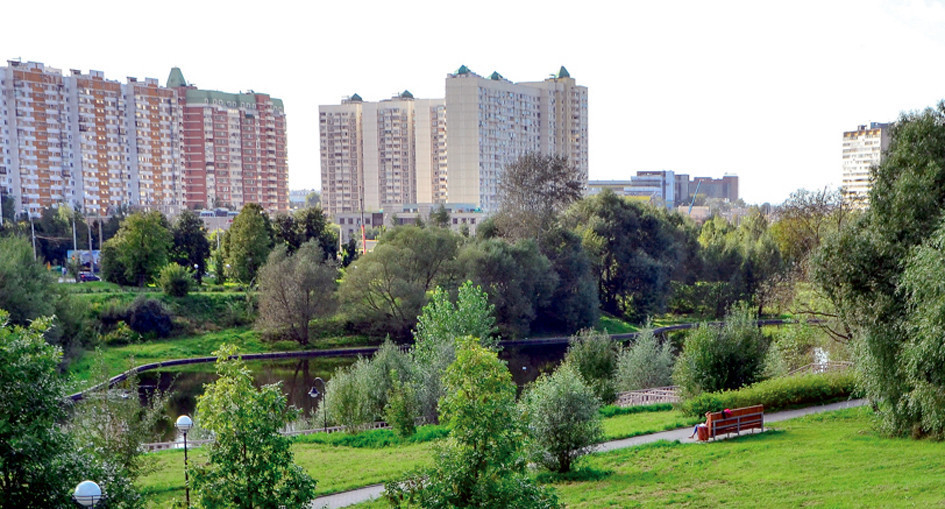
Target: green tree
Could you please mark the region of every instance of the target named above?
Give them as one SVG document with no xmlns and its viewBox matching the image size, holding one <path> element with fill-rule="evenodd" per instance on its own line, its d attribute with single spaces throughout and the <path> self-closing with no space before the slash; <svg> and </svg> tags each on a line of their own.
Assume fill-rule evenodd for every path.
<svg viewBox="0 0 945 509">
<path fill-rule="evenodd" d="M 260 205 L 251 203 L 244 206 L 240 213 L 235 217 L 225 237 L 225 261 L 229 267 L 229 276 L 244 284 L 252 283 L 255 279 L 259 268 L 265 263 L 270 252 L 273 247 L 273 233 L 271 224 L 267 215 Z"/>
<path fill-rule="evenodd" d="M 570 337 L 568 349 L 564 360 L 564 364 L 570 364 L 592 389 L 595 395 L 603 402 L 608 404 L 614 401 L 616 397 L 614 382 L 614 377 L 617 367 L 617 350 L 616 345 L 607 333 L 601 333 L 590 329 L 586 329 Z"/>
<path fill-rule="evenodd" d="M 173 235 L 170 231 L 165 217 L 159 212 L 140 212 L 129 215 L 122 224 L 115 237 L 106 242 L 104 258 L 107 252 L 108 262 L 103 258 L 103 275 L 113 275 L 117 270 L 111 266 L 112 261 L 123 270 L 123 280 L 112 280 L 120 284 L 128 282 L 143 286 L 154 279 L 162 268 L 166 265 L 173 246 Z"/>
<path fill-rule="evenodd" d="M 432 226 L 443 228 L 449 228 L 450 216 L 446 208 L 443 204 L 440 204 L 430 213 L 429 220 Z"/>
<path fill-rule="evenodd" d="M 273 335 L 284 335 L 306 346 L 309 341 L 310 321 L 315 318 L 329 316 L 334 312 L 336 305 L 335 297 L 336 281 L 338 272 L 333 261 L 326 260 L 320 247 L 312 240 L 304 244 L 291 256 L 286 247 L 280 246 L 271 252 L 267 263 L 259 270 L 259 300 L 260 312 L 256 323 L 257 327 Z"/>
<path fill-rule="evenodd" d="M 174 297 L 183 297 L 187 295 L 194 283 L 194 279 L 188 269 L 176 263 L 169 263 L 161 269 L 158 278 L 158 284 L 166 295 Z"/>
<path fill-rule="evenodd" d="M 305 202 L 305 207 L 310 208 L 316 207 L 320 206 L 320 192 L 316 191 L 312 191 L 306 195 Z"/>
<path fill-rule="evenodd" d="M 9 326 L 9 313 L 0 309 L 0 385 L 3 389 L 0 393 L 0 508 L 72 508 L 69 490 L 79 482 L 85 457 L 74 451 L 75 446 L 60 424 L 65 420 L 67 408 L 63 401 L 66 391 L 65 381 L 57 370 L 63 354 L 60 348 L 48 344 L 43 337 L 51 323 L 49 319 L 35 319 L 29 327 Z"/>
<path fill-rule="evenodd" d="M 583 328 L 593 327 L 597 323 L 600 313 L 597 282 L 590 258 L 582 245 L 581 240 L 574 232 L 559 227 L 549 231 L 541 238 L 540 250 L 548 259 L 554 272 L 557 276 L 557 284 L 549 302 L 538 307 L 537 314 L 532 327 L 535 331 L 562 334 L 571 334 Z"/>
<path fill-rule="evenodd" d="M 570 165 L 566 157 L 554 155 L 543 155 L 536 153 L 530 153 L 522 156 L 504 169 L 500 178 L 498 190 L 500 205 L 495 221 L 503 235 L 514 240 L 531 239 L 538 241 L 555 225 L 559 213 L 582 197 L 586 178 L 575 166 Z"/>
<path fill-rule="evenodd" d="M 194 278 L 199 286 L 202 282 L 202 278 L 207 269 L 206 262 L 210 255 L 210 247 L 207 230 L 203 222 L 197 214 L 190 210 L 184 210 L 177 218 L 172 229 L 173 239 L 173 261 L 186 268 L 194 270 Z"/>
<path fill-rule="evenodd" d="M 624 391 L 667 386 L 672 384 L 672 373 L 674 360 L 671 342 L 665 341 L 661 344 L 648 324 L 647 328 L 640 332 L 632 345 L 621 350 L 617 357 L 616 383 L 618 391 Z"/>
<path fill-rule="evenodd" d="M 336 260 L 338 256 L 339 240 L 337 227 L 333 225 L 320 207 L 312 206 L 295 211 L 294 218 L 297 233 L 300 243 L 315 241 L 321 249 L 326 259 Z"/>
<path fill-rule="evenodd" d="M 907 298 L 906 292 L 920 289 L 903 285 L 903 272 L 912 253 L 925 242 L 940 223 L 945 205 L 945 102 L 941 102 L 934 108 L 903 114 L 892 130 L 892 140 L 883 162 L 872 171 L 873 186 L 869 196 L 869 208 L 840 232 L 823 243 L 814 258 L 811 276 L 840 314 L 841 324 L 834 331 L 840 340 L 853 342 L 858 352 L 857 367 L 864 392 L 876 408 L 886 430 L 895 434 L 923 433 L 924 415 L 929 409 L 911 405 L 909 400 L 915 384 L 909 377 L 921 376 L 919 367 L 903 370 L 902 361 L 907 356 L 906 348 L 912 342 L 913 320 L 918 316 L 911 313 L 910 306 L 918 304 Z M 935 303 L 923 303 L 920 307 L 928 311 Z"/>
<path fill-rule="evenodd" d="M 204 394 L 198 397 L 197 411 L 202 427 L 214 434 L 215 441 L 209 445 L 208 462 L 193 469 L 192 483 L 199 507 L 263 508 L 306 507 L 315 495 L 315 481 L 300 467 L 293 463 L 293 455 L 290 448 L 291 440 L 279 432 L 300 414 L 298 410 L 287 405 L 286 398 L 278 384 L 255 388 L 250 371 L 236 355 L 236 348 L 224 345 L 214 354 L 218 356 L 216 370 L 219 377 L 216 381 L 206 385 Z"/>
<path fill-rule="evenodd" d="M 522 404 L 526 418 L 529 440 L 534 461 L 555 472 L 569 472 L 577 459 L 591 451 L 593 445 L 603 440 L 603 428 L 600 412 L 601 402 L 572 366 L 564 363 L 553 374 L 540 376 L 526 392 Z"/>
<path fill-rule="evenodd" d="M 396 507 L 450 508 L 459 507 L 494 507 L 543 508 L 560 507 L 553 492 L 535 485 L 525 474 L 526 463 L 522 446 L 523 436 L 521 421 L 515 402 L 516 389 L 508 369 L 493 350 L 483 347 L 474 337 L 460 340 L 456 361 L 447 369 L 445 383 L 448 391 L 441 405 L 441 419 L 449 424 L 450 435 L 438 449 L 433 467 L 416 475 L 414 479 L 388 484 L 386 490 L 387 499 Z"/>
<path fill-rule="evenodd" d="M 751 384 L 761 379 L 768 346 L 768 342 L 755 322 L 753 314 L 747 305 L 742 304 L 733 308 L 725 318 L 725 325 L 719 326 L 703 324 L 691 331 L 685 341 L 682 352 L 678 358 L 674 368 L 673 379 L 681 388 L 684 394 L 689 397 L 705 392 L 737 389 Z"/>
<path fill-rule="evenodd" d="M 34 260 L 31 244 L 25 239 L 13 237 L 0 238 L 0 308 L 8 311 L 11 322 L 17 324 L 26 324 L 30 320 L 43 316 L 52 315 L 55 311 L 55 286 L 54 278 L 39 261 Z"/>
<path fill-rule="evenodd" d="M 282 245 L 285 246 L 290 254 L 295 252 L 300 246 L 302 242 L 298 233 L 295 219 L 292 215 L 281 212 L 272 217 L 273 238 L 276 246 Z"/>
</svg>

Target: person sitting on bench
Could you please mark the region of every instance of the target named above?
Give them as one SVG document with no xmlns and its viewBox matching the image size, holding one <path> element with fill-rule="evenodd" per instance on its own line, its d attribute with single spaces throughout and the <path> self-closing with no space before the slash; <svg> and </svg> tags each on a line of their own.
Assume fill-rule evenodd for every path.
<svg viewBox="0 0 945 509">
<path fill-rule="evenodd" d="M 689 437 L 691 439 L 695 438 L 697 435 L 700 427 L 707 427 L 709 422 L 710 418 L 712 412 L 706 412 L 705 415 L 706 419 L 706 423 L 700 423 L 695 426 L 693 432 Z M 725 409 L 721 411 L 723 419 L 728 417 L 730 413 L 730 409 Z"/>
</svg>

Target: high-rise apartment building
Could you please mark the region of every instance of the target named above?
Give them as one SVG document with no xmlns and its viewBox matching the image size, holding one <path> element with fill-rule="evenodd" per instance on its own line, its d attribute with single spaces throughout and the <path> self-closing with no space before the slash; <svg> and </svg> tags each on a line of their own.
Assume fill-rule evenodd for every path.
<svg viewBox="0 0 945 509">
<path fill-rule="evenodd" d="M 415 99 L 407 92 L 381 102 L 365 102 L 356 94 L 340 104 L 320 107 L 320 132 L 323 202 L 330 215 L 361 210 L 375 211 L 390 205 L 425 203 L 473 204 L 488 212 L 498 208 L 498 185 L 505 167 L 527 153 L 566 156 L 587 179 L 588 165 L 587 88 L 577 85 L 564 68 L 554 76 L 541 82 L 513 83 L 495 72 L 485 79 L 463 66 L 446 77 L 445 99 Z"/>
<path fill-rule="evenodd" d="M 864 207 L 868 205 L 868 197 L 872 186 L 871 173 L 871 168 L 880 164 L 889 145 L 892 123 L 884 123 L 872 122 L 867 125 L 861 125 L 854 131 L 843 132 L 842 157 L 842 189 L 845 200 L 857 206 Z"/>
<path fill-rule="evenodd" d="M 91 216 L 108 216 L 120 208 L 142 208 L 176 215 L 183 207 L 202 208 L 222 204 L 237 208 L 252 201 L 271 211 L 288 210 L 288 180 L 284 110 L 281 101 L 260 93 L 228 94 L 187 87 L 179 70 L 172 71 L 169 87 L 163 87 L 154 79 L 128 78 L 127 85 L 105 78 L 103 72 L 72 70 L 70 76 L 41 63 L 10 61 L 6 67 L 0 67 L 0 194 L 13 197 L 16 211 L 37 214 L 44 207 L 68 204 Z"/>
</svg>

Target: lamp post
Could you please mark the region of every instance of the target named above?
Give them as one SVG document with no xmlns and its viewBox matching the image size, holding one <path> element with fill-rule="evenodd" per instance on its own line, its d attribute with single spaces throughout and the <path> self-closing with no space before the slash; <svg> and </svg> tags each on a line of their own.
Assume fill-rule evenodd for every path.
<svg viewBox="0 0 945 509">
<path fill-rule="evenodd" d="M 186 506 L 190 508 L 189 491 L 188 459 L 187 452 L 187 433 L 193 426 L 193 421 L 188 415 L 183 415 L 178 417 L 175 425 L 183 435 L 184 442 L 185 464 L 185 490 Z"/>
<path fill-rule="evenodd" d="M 101 489 L 94 481 L 86 480 L 77 485 L 72 496 L 75 501 L 80 505 L 84 507 L 90 507 L 94 508 L 104 497 Z"/>
<path fill-rule="evenodd" d="M 320 394 L 315 385 L 315 382 L 320 382 L 322 385 L 322 389 L 324 393 L 321 404 L 324 410 L 323 411 L 324 420 L 323 423 L 323 431 L 327 433 L 327 403 L 325 400 L 324 395 L 327 395 L 327 391 L 325 383 L 321 377 L 316 377 L 313 381 L 313 385 L 309 392 L 309 396 L 313 398 L 317 398 Z"/>
</svg>

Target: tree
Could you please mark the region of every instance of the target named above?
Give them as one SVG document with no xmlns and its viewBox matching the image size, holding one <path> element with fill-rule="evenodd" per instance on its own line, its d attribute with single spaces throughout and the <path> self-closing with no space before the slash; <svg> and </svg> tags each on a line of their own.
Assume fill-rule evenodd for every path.
<svg viewBox="0 0 945 509">
<path fill-rule="evenodd" d="M 213 433 L 215 440 L 209 445 L 208 462 L 193 469 L 192 483 L 198 504 L 202 507 L 265 508 L 304 507 L 314 498 L 315 482 L 302 468 L 292 462 L 291 440 L 279 432 L 300 414 L 296 407 L 289 407 L 279 385 L 275 384 L 256 388 L 249 370 L 236 355 L 235 347 L 223 345 L 214 355 L 218 356 L 216 368 L 219 378 L 206 386 L 204 394 L 198 397 L 197 411 L 202 427 Z"/>
<path fill-rule="evenodd" d="M 337 228 L 329 220 L 321 208 L 312 206 L 304 208 L 295 212 L 294 218 L 297 234 L 300 244 L 310 241 L 316 241 L 324 254 L 325 259 L 333 260 L 337 259 L 339 242 Z"/>
<path fill-rule="evenodd" d="M 342 267 L 348 267 L 359 258 L 360 253 L 357 241 L 354 237 L 351 237 L 342 249 L 340 262 Z"/>
<path fill-rule="evenodd" d="M 362 256 L 353 264 L 346 269 L 339 291 L 339 298 L 350 319 L 361 327 L 374 333 L 385 332 L 396 338 L 403 338 L 408 336 L 426 299 L 426 292 L 431 290 L 442 280 L 448 280 L 452 274 L 452 262 L 456 256 L 460 237 L 449 230 L 436 228 L 424 229 L 413 226 L 403 226 L 387 231 L 373 251 Z"/>
<path fill-rule="evenodd" d="M 25 239 L 13 237 L 0 238 L 0 309 L 7 309 L 9 320 L 15 324 L 25 325 L 31 320 L 39 317 L 52 315 L 55 311 L 55 286 L 54 278 L 39 261 L 34 260 L 30 243 Z"/>
<path fill-rule="evenodd" d="M 261 268 L 259 274 L 259 300 L 260 312 L 257 319 L 257 327 L 272 334 L 283 334 L 303 345 L 308 345 L 311 319 L 332 315 L 335 309 L 335 295 L 337 272 L 333 262 L 325 259 L 322 250 L 313 240 L 302 245 L 294 255 L 289 255 L 285 246 L 279 246 L 270 254 L 266 265 Z"/>
<path fill-rule="evenodd" d="M 618 391 L 627 391 L 657 387 L 664 387 L 672 384 L 673 357 L 671 341 L 664 341 L 662 346 L 649 326 L 641 331 L 631 346 L 620 351 L 617 358 L 616 383 Z"/>
<path fill-rule="evenodd" d="M 571 365 L 564 363 L 552 375 L 541 375 L 527 391 L 523 399 L 523 407 L 526 418 L 529 439 L 535 461 L 552 471 L 562 473 L 569 472 L 577 459 L 591 451 L 592 446 L 603 440 L 603 429 L 600 412 L 601 402 Z"/>
<path fill-rule="evenodd" d="M 557 278 L 547 258 L 541 254 L 533 241 L 520 241 L 514 244 L 498 239 L 491 239 L 472 242 L 464 245 L 457 259 L 457 265 L 462 272 L 463 278 L 481 286 L 488 295 L 495 308 L 497 324 L 502 335 L 508 337 L 524 336 L 528 335 L 540 309 L 551 304 L 551 299 L 558 282 Z"/>
<path fill-rule="evenodd" d="M 721 326 L 703 324 L 691 331 L 685 341 L 682 352 L 678 358 L 674 368 L 673 379 L 687 397 L 695 396 L 703 392 L 740 389 L 761 379 L 768 346 L 768 342 L 755 322 L 753 314 L 745 303 L 733 308 L 725 318 L 725 324 Z"/>
<path fill-rule="evenodd" d="M 62 357 L 61 349 L 48 344 L 43 337 L 51 322 L 46 318 L 34 320 L 29 327 L 8 325 L 9 313 L 0 310 L 0 385 L 3 389 L 0 393 L 0 508 L 67 508 L 72 506 L 68 490 L 81 480 L 83 457 L 74 451 L 74 444 L 59 424 L 66 419 L 66 407 L 63 402 L 66 391 L 65 381 L 57 370 Z"/>
<path fill-rule="evenodd" d="M 892 140 L 883 162 L 872 171 L 873 186 L 869 196 L 869 209 L 823 243 L 813 260 L 811 276 L 836 309 L 842 321 L 837 331 L 837 337 L 854 342 L 858 350 L 857 367 L 864 392 L 877 410 L 886 430 L 894 434 L 923 433 L 924 417 L 931 408 L 910 404 L 910 394 L 917 385 L 910 377 L 922 376 L 920 366 L 903 371 L 902 361 L 913 340 L 910 334 L 915 326 L 932 327 L 934 320 L 925 326 L 916 321 L 909 306 L 919 304 L 906 298 L 908 290 L 922 294 L 916 286 L 903 286 L 904 271 L 909 258 L 939 225 L 945 208 L 945 101 L 920 112 L 904 113 L 892 130 Z M 929 311 L 935 303 L 922 303 L 921 308 Z"/>
<path fill-rule="evenodd" d="M 194 271 L 194 278 L 198 285 L 202 284 L 202 278 L 206 270 L 206 262 L 210 255 L 210 247 L 207 230 L 203 222 L 197 214 L 190 210 L 184 210 L 177 218 L 172 230 L 173 238 L 173 260 L 179 264 Z"/>
<path fill-rule="evenodd" d="M 290 254 L 295 252 L 300 246 L 302 242 L 298 233 L 295 218 L 291 215 L 280 211 L 272 220 L 273 239 L 276 246 L 284 245 Z"/>
<path fill-rule="evenodd" d="M 799 189 L 791 194 L 789 198 L 777 208 L 778 220 L 770 228 L 780 251 L 788 263 L 801 266 L 806 276 L 806 266 L 808 258 L 827 236 L 838 232 L 853 214 L 849 205 L 844 202 L 840 190 L 831 191 L 826 189 L 815 191 Z"/>
<path fill-rule="evenodd" d="M 438 449 L 433 467 L 401 482 L 387 483 L 386 496 L 394 507 L 452 508 L 457 507 L 497 507 L 538 508 L 560 507 L 552 491 L 537 486 L 525 476 L 526 464 L 522 447 L 523 435 L 521 421 L 515 402 L 516 389 L 508 369 L 495 352 L 482 346 L 473 337 L 460 340 L 456 360 L 447 370 L 445 382 L 448 391 L 441 405 L 441 419 L 449 424 L 450 435 Z"/>
<path fill-rule="evenodd" d="M 115 237 L 106 242 L 105 250 L 108 255 L 108 263 L 103 258 L 103 273 L 107 275 L 114 274 L 117 270 L 111 266 L 112 261 L 122 269 L 124 278 L 112 281 L 121 284 L 129 281 L 142 287 L 152 280 L 167 263 L 173 244 L 173 236 L 168 227 L 166 219 L 160 212 L 140 212 L 129 215 L 121 226 Z"/>
<path fill-rule="evenodd" d="M 449 228 L 450 217 L 449 213 L 443 204 L 440 204 L 430 213 L 429 220 L 432 226 L 443 228 Z"/>
<path fill-rule="evenodd" d="M 574 232 L 559 227 L 551 230 L 542 237 L 540 250 L 548 259 L 554 272 L 557 276 L 557 284 L 548 303 L 538 307 L 536 318 L 533 322 L 533 327 L 536 331 L 562 334 L 572 334 L 581 329 L 595 326 L 598 320 L 600 312 L 597 282 L 589 256 L 582 246 L 580 238 Z"/>
<path fill-rule="evenodd" d="M 312 191 L 306 195 L 305 202 L 305 208 L 311 208 L 320 206 L 320 193 L 317 191 Z"/>
<path fill-rule="evenodd" d="M 504 235 L 516 240 L 521 239 L 532 239 L 539 240 L 555 223 L 559 213 L 582 197 L 586 178 L 577 168 L 569 164 L 566 157 L 554 155 L 543 155 L 536 153 L 529 153 L 521 157 L 505 168 L 500 178 L 498 191 L 500 206 L 496 219 L 496 224 Z"/>
<path fill-rule="evenodd" d="M 442 379 L 447 367 L 455 361 L 456 339 L 467 336 L 478 338 L 481 344 L 494 349 L 497 345 L 495 318 L 495 306 L 489 303 L 488 296 L 480 287 L 467 280 L 459 289 L 455 305 L 449 301 L 449 293 L 439 287 L 435 289 L 430 300 L 423 309 L 414 332 L 415 342 L 410 352 L 417 372 L 417 391 L 422 414 L 432 420 L 438 417 L 438 403 L 445 394 Z"/>
<path fill-rule="evenodd" d="M 225 257 L 226 263 L 229 267 L 229 275 L 241 283 L 248 284 L 255 280 L 258 270 L 265 262 L 273 246 L 273 233 L 271 224 L 265 212 L 259 204 L 250 203 L 245 205 L 241 211 L 234 219 L 225 237 Z"/>
<path fill-rule="evenodd" d="M 188 269 L 176 263 L 170 263 L 161 269 L 158 279 L 158 284 L 166 295 L 174 297 L 183 297 L 187 295 L 194 283 L 194 279 Z"/>
<path fill-rule="evenodd" d="M 617 350 L 615 344 L 608 334 L 586 329 L 569 338 L 569 344 L 564 363 L 571 365 L 592 389 L 597 398 L 608 404 L 614 401 L 616 397 L 614 382 L 614 377 L 617 367 Z"/>
</svg>

